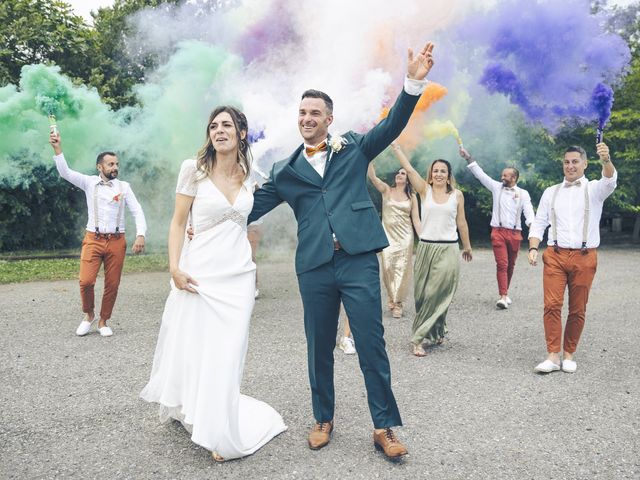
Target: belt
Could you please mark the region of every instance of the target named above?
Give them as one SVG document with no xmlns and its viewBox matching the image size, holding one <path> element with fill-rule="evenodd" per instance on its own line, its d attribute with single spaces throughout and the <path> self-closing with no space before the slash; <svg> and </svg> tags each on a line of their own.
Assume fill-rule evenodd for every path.
<svg viewBox="0 0 640 480">
<path fill-rule="evenodd" d="M 420 240 L 421 242 L 438 244 L 457 244 L 458 242 L 458 240 L 429 240 L 423 239 L 421 238 Z"/>
<path fill-rule="evenodd" d="M 597 248 L 571 248 L 559 247 L 552 246 L 552 250 L 557 251 L 580 251 L 586 254 L 586 253 L 597 250 L 595 249 Z"/>
<path fill-rule="evenodd" d="M 87 235 L 92 235 L 96 240 L 103 239 L 108 240 L 111 238 L 117 239 L 121 237 L 119 236 L 124 236 L 124 232 L 112 233 L 94 233 L 87 231 Z"/>
<path fill-rule="evenodd" d="M 514 227 L 514 228 L 503 227 L 499 226 L 498 227 L 494 226 L 492 226 L 491 229 L 510 231 L 516 231 L 520 232 L 523 230 Z"/>
</svg>

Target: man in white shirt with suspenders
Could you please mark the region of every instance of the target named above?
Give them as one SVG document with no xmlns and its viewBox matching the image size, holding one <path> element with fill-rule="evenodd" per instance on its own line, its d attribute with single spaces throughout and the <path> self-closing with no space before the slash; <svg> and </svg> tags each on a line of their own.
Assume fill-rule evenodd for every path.
<svg viewBox="0 0 640 480">
<path fill-rule="evenodd" d="M 550 226 L 546 248 L 543 253 L 544 325 L 548 357 L 533 369 L 538 373 L 548 373 L 560 370 L 569 373 L 576 372 L 577 365 L 573 358 L 584 326 L 587 303 L 590 289 L 597 267 L 597 248 L 600 242 L 599 226 L 604 200 L 612 194 L 617 184 L 617 173 L 611 161 L 607 145 L 599 142 L 596 147 L 602 166 L 602 177 L 598 180 L 588 181 L 584 174 L 588 162 L 585 150 L 578 146 L 568 147 L 563 158 L 564 182 L 545 189 L 529 235 L 529 264 L 537 265 L 538 248 L 546 228 Z M 563 359 L 560 359 L 562 331 L 561 314 L 565 290 L 568 286 L 569 308 L 562 344 Z"/>
<path fill-rule="evenodd" d="M 507 309 L 512 302 L 508 295 L 508 291 L 513 273 L 522 238 L 522 230 L 521 219 L 523 212 L 528 227 L 534 221 L 534 212 L 529 192 L 517 186 L 519 171 L 514 167 L 508 167 L 502 170 L 501 181 L 497 181 L 489 177 L 471 156 L 466 149 L 460 147 L 460 155 L 467 161 L 469 170 L 492 194 L 493 204 L 491 222 L 491 241 L 497 268 L 497 280 L 500 297 L 496 303 L 497 309 Z"/>
<path fill-rule="evenodd" d="M 55 132 L 50 134 L 50 143 L 54 149 L 56 166 L 60 176 L 85 192 L 88 210 L 88 221 L 82 245 L 79 278 L 82 307 L 85 317 L 76 330 L 76 335 L 83 336 L 89 332 L 95 320 L 94 305 L 94 287 L 100 266 L 104 261 L 104 288 L 98 330 L 101 336 L 107 337 L 112 335 L 114 331 L 105 323 L 110 319 L 117 295 L 126 251 L 124 208 L 125 203 L 135 218 L 137 235 L 132 248 L 133 253 L 143 252 L 145 243 L 146 223 L 143 211 L 128 183 L 117 179 L 119 167 L 118 158 L 113 152 L 104 152 L 98 155 L 96 165 L 99 175 L 85 175 L 70 169 L 62 152 L 60 135 Z"/>
</svg>

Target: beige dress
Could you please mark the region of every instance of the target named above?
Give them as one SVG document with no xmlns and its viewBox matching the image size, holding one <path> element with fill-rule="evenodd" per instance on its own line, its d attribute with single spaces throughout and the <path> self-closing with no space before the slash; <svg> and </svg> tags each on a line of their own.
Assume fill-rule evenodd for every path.
<svg viewBox="0 0 640 480">
<path fill-rule="evenodd" d="M 411 200 L 395 201 L 388 195 L 384 195 L 383 199 L 382 214 L 382 224 L 390 244 L 381 253 L 383 281 L 387 291 L 389 303 L 403 303 L 412 280 L 412 253 L 414 240 L 412 223 L 410 214 L 411 210 Z"/>
</svg>

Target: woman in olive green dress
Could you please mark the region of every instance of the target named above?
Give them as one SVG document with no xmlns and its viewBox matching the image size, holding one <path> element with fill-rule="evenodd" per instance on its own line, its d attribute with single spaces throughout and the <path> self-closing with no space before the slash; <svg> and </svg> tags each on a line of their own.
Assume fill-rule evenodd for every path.
<svg viewBox="0 0 640 480">
<path fill-rule="evenodd" d="M 427 355 L 422 344 L 425 340 L 437 344 L 441 344 L 447 331 L 446 317 L 457 287 L 459 275 L 459 260 L 458 231 L 462 244 L 462 258 L 467 261 L 471 261 L 472 255 L 469 233 L 464 211 L 464 198 L 461 191 L 455 188 L 455 182 L 449 162 L 441 159 L 435 160 L 430 167 L 425 181 L 412 166 L 398 145 L 393 145 L 394 153 L 407 173 L 409 180 L 421 197 L 421 224 L 419 230 L 420 241 L 417 248 L 414 269 L 414 292 L 416 311 L 411 342 L 413 354 L 420 357 Z"/>
</svg>

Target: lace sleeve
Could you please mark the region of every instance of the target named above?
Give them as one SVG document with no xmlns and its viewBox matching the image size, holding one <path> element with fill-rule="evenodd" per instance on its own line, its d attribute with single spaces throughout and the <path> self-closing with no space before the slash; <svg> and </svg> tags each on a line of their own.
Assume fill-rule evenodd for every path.
<svg viewBox="0 0 640 480">
<path fill-rule="evenodd" d="M 196 168 L 196 161 L 192 159 L 188 159 L 182 163 L 179 175 L 176 189 L 176 193 L 191 196 L 196 196 L 197 189 Z"/>
</svg>

